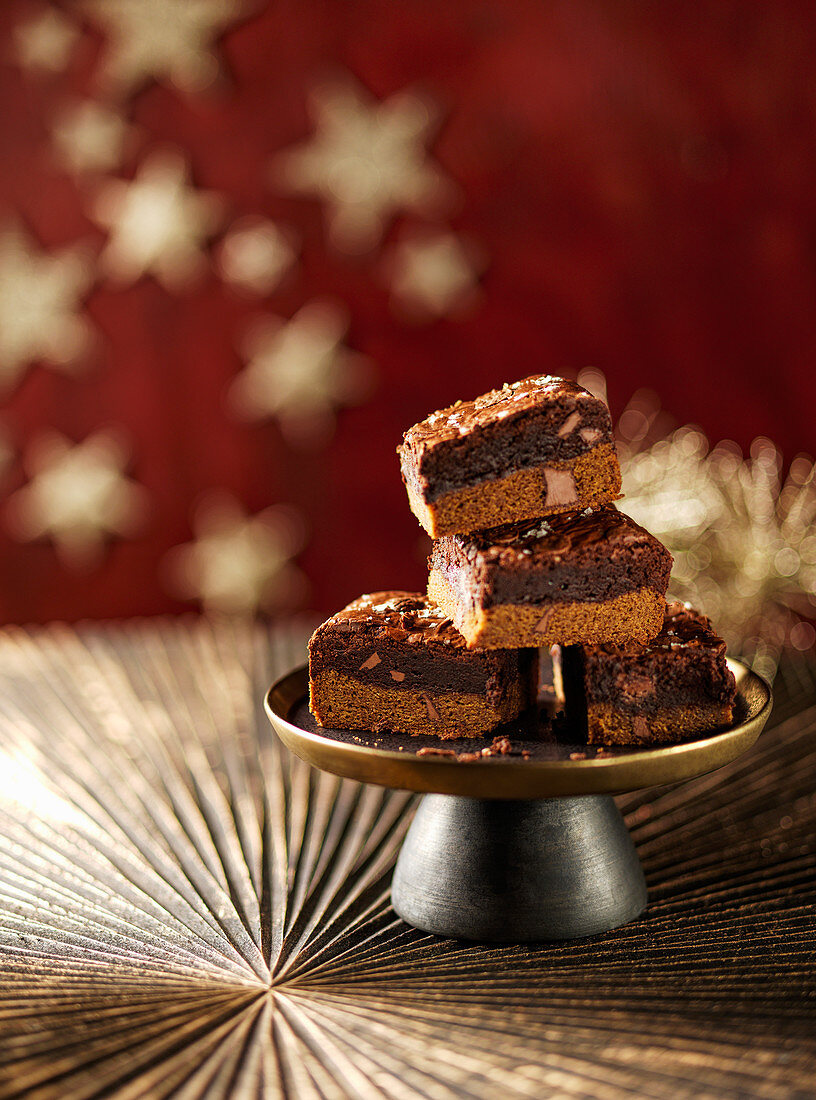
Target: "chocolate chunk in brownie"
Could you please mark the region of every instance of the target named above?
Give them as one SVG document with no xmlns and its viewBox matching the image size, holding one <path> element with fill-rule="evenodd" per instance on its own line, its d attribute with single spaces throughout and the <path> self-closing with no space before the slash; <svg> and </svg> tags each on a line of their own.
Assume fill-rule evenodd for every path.
<svg viewBox="0 0 816 1100">
<path fill-rule="evenodd" d="M 429 596 L 444 609 L 470 645 L 505 648 L 557 644 L 645 641 L 655 636 L 661 627 L 672 558 L 668 550 L 653 536 L 611 504 L 577 513 L 552 515 L 536 521 L 511 524 L 468 535 L 445 536 L 434 542 L 430 559 Z"/>
<path fill-rule="evenodd" d="M 445 737 L 474 736 L 516 717 L 535 700 L 538 655 L 531 651 L 471 651 L 446 614 L 422 594 L 390 590 L 360 597 L 319 627 L 310 640 L 310 709 L 319 723 L 327 728 L 380 729 Z"/>
<path fill-rule="evenodd" d="M 622 481 L 606 404 L 572 381 L 547 375 L 531 377 L 439 411 L 408 430 L 398 451 L 411 509 L 432 537 L 481 529 L 498 524 L 596 505 L 618 498 Z"/>
<path fill-rule="evenodd" d="M 676 742 L 721 730 L 732 721 L 736 687 L 735 680 L 725 661 L 725 643 L 714 631 L 709 619 L 683 603 L 667 604 L 661 631 L 649 644 L 577 646 L 554 650 L 554 661 L 560 675 L 568 717 L 585 731 L 590 744 L 642 744 Z"/>
</svg>

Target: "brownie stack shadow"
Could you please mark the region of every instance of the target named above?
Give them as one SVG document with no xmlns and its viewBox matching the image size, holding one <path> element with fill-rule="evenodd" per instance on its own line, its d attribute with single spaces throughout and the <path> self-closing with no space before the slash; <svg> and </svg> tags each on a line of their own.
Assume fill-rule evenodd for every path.
<svg viewBox="0 0 816 1100">
<path fill-rule="evenodd" d="M 605 403 L 571 381 L 550 376 L 534 376 L 435 412 L 406 432 L 398 453 L 411 509 L 432 540 L 427 593 L 385 592 L 362 596 L 318 628 L 310 643 L 310 706 L 320 725 L 342 728 L 388 729 L 450 738 L 484 733 L 515 717 L 535 700 L 538 649 L 551 646 L 567 713 L 590 743 L 645 743 L 685 738 L 730 722 L 735 682 L 725 663 L 725 647 L 706 619 L 686 606 L 665 604 L 673 557 L 660 541 L 615 506 L 622 486 L 610 415 Z"/>
</svg>

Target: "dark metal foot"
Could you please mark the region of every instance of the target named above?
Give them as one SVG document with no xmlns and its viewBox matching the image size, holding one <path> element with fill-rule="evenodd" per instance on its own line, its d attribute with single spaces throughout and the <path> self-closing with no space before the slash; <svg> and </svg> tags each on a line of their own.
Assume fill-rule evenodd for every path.
<svg viewBox="0 0 816 1100">
<path fill-rule="evenodd" d="M 430 793 L 423 798 L 400 853 L 392 884 L 392 903 L 403 920 L 427 932 L 460 939 L 510 942 L 569 939 L 596 934 L 625 924 L 642 912 L 648 902 L 643 871 L 622 817 L 611 796 L 601 795 L 526 801 L 481 800 Z"/>
</svg>

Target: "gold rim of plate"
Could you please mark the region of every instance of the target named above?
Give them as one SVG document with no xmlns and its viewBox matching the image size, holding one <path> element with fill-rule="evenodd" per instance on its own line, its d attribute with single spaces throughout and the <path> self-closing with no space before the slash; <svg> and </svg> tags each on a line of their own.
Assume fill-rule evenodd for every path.
<svg viewBox="0 0 816 1100">
<path fill-rule="evenodd" d="M 745 716 L 740 723 L 710 736 L 677 744 L 623 751 L 610 756 L 576 760 L 540 760 L 505 757 L 463 762 L 447 757 L 417 756 L 418 739 L 405 734 L 406 751 L 398 752 L 344 742 L 298 727 L 289 720 L 295 708 L 306 700 L 308 692 L 308 668 L 304 665 L 279 680 L 268 692 L 265 703 L 268 716 L 281 741 L 296 755 L 313 766 L 342 777 L 391 788 L 477 798 L 524 799 L 618 793 L 661 784 L 674 783 L 710 772 L 733 761 L 753 745 L 766 723 L 772 708 L 772 691 L 767 682 L 738 659 L 726 659 L 737 680 L 738 708 Z"/>
</svg>

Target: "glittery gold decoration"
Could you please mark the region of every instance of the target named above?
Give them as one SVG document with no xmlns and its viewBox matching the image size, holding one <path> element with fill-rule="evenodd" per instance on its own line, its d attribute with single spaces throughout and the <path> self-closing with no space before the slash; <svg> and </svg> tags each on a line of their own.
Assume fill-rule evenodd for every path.
<svg viewBox="0 0 816 1100">
<path fill-rule="evenodd" d="M 29 364 L 40 359 L 63 370 L 74 370 L 82 365 L 94 343 L 93 330 L 81 311 L 81 301 L 93 282 L 93 271 L 89 254 L 80 246 L 63 248 L 53 254 L 39 250 L 25 231 L 18 224 L 9 224 L 0 230 L 0 389 L 10 389 L 19 381 Z"/>
<path fill-rule="evenodd" d="M 308 629 L 284 624 L 270 632 L 242 621 L 151 621 L 129 626 L 3 631 L 0 644 L 0 1095 L 11 1097 L 276 1097 L 375 1100 L 470 1097 L 491 1100 L 786 1097 L 811 1096 L 816 1048 L 812 947 L 816 873 L 813 790 L 816 683 L 802 656 L 779 672 L 775 715 L 753 752 L 721 771 L 675 788 L 627 795 L 620 801 L 646 870 L 651 902 L 644 916 L 618 931 L 562 944 L 482 946 L 428 936 L 401 923 L 388 903 L 391 868 L 411 815 L 411 796 L 314 772 L 280 747 L 260 709 L 271 680 L 303 659 Z"/>
<path fill-rule="evenodd" d="M 238 615 L 298 605 L 306 589 L 305 577 L 292 563 L 291 559 L 303 546 L 303 531 L 298 516 L 290 509 L 281 506 L 268 508 L 253 516 L 247 516 L 237 501 L 227 494 L 215 493 L 204 499 L 198 507 L 194 520 L 195 541 L 174 549 L 166 560 L 166 574 L 172 591 L 184 598 L 198 600 L 207 610 Z"/>
<path fill-rule="evenodd" d="M 769 439 L 755 439 L 747 458 L 733 443 L 725 442 L 712 446 L 698 427 L 674 428 L 652 392 L 638 391 L 619 418 L 617 433 L 625 496 L 620 507 L 663 541 L 675 557 L 669 592 L 708 614 L 734 654 L 747 655 L 758 672 L 772 679 L 784 646 L 808 650 L 816 639 L 811 619 L 816 615 L 816 473 L 812 459 L 797 455 L 783 479 L 783 456 Z M 605 380 L 597 370 L 580 373 L 578 382 L 605 398 Z"/>
<path fill-rule="evenodd" d="M 275 418 L 290 441 L 296 444 L 317 444 L 325 441 L 333 428 L 335 407 L 355 404 L 369 393 L 373 380 L 373 367 L 368 358 L 346 347 L 343 341 L 349 325 L 348 311 L 339 303 L 328 300 L 318 300 L 305 304 L 290 320 L 274 317 L 260 318 L 245 335 L 241 349 L 248 364 L 235 380 L 228 397 L 235 413 L 245 419 Z"/>
<path fill-rule="evenodd" d="M 57 433 L 45 434 L 35 441 L 25 455 L 25 465 L 31 478 L 28 484 L 10 497 L 6 507 L 6 525 L 14 536 L 25 541 L 48 537 L 53 540 L 61 557 L 73 568 L 86 568 L 98 564 L 106 538 L 112 535 L 123 537 L 133 536 L 142 526 L 147 510 L 147 491 L 123 475 L 129 452 L 116 432 L 100 431 L 76 445 Z"/>
<path fill-rule="evenodd" d="M 187 167 L 182 154 L 172 148 L 152 152 L 140 166 L 134 180 L 108 180 L 101 187 L 93 209 L 94 219 L 110 230 L 110 237 L 100 257 L 100 266 L 115 282 L 128 283 L 151 273 L 170 290 L 184 290 L 207 268 L 203 245 L 220 224 L 223 208 L 222 200 L 212 192 L 198 191 L 189 184 Z"/>
<path fill-rule="evenodd" d="M 341 253 L 366 253 L 376 246 L 392 217 L 400 210 L 435 213 L 449 204 L 454 192 L 452 183 L 428 157 L 426 147 L 435 127 L 435 112 L 430 102 L 418 94 L 403 91 L 381 102 L 374 100 L 355 82 L 349 79 L 316 86 L 312 98 L 312 111 L 316 124 L 316 135 L 309 141 L 278 155 L 273 166 L 273 181 L 294 192 L 317 196 L 326 204 L 330 241 Z"/>
</svg>

